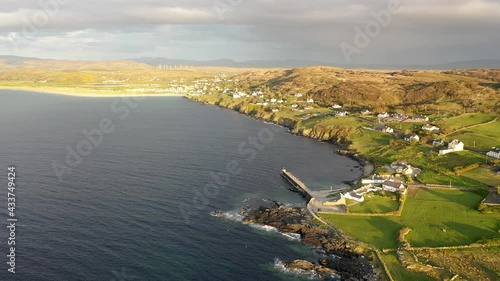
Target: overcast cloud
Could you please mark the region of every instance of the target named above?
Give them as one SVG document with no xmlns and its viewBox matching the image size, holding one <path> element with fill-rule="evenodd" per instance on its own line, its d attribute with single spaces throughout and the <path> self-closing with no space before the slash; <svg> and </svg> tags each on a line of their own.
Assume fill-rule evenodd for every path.
<svg viewBox="0 0 500 281">
<path fill-rule="evenodd" d="M 346 63 L 346 57 L 339 46 L 343 42 L 355 47 L 355 26 L 364 29 L 366 23 L 374 20 L 372 14 L 387 9 L 389 2 L 398 0 L 242 0 L 90 0 L 2 0 L 0 11 L 0 54 L 66 59 L 118 59 L 148 56 L 204 60 L 227 58 L 239 60 L 270 59 L 309 59 L 330 62 Z M 401 0 L 400 13 L 393 14 L 389 25 L 381 28 L 380 34 L 371 38 L 369 43 L 351 56 L 351 63 L 420 64 L 480 59 L 500 59 L 500 0 Z"/>
</svg>

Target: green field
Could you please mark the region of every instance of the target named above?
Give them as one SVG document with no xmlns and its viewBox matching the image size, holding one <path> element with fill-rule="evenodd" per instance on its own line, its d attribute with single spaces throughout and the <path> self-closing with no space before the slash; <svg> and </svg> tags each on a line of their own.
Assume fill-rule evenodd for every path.
<svg viewBox="0 0 500 281">
<path fill-rule="evenodd" d="M 399 262 L 397 258 L 396 253 L 389 253 L 387 254 L 381 254 L 381 258 L 388 268 L 392 277 L 396 280 L 409 281 L 413 280 L 417 281 L 435 281 L 435 279 L 423 273 L 410 271 L 403 267 Z"/>
<path fill-rule="evenodd" d="M 386 196 L 374 195 L 373 193 L 365 195 L 365 201 L 351 206 L 349 206 L 349 213 L 385 213 L 397 211 L 399 208 L 399 201 L 396 196 L 392 197 Z"/>
<path fill-rule="evenodd" d="M 457 117 L 453 117 L 448 119 L 444 119 L 436 123 L 447 133 L 450 133 L 462 128 L 470 126 L 484 123 L 489 122 L 495 119 L 498 116 L 494 114 L 487 114 L 476 113 L 472 114 L 464 114 Z"/>
<path fill-rule="evenodd" d="M 490 169 L 480 167 L 471 171 L 464 173 L 463 176 L 470 178 L 479 182 L 481 182 L 490 186 L 499 186 L 500 184 L 500 175 L 496 175 L 492 173 Z"/>
<path fill-rule="evenodd" d="M 424 246 L 434 247 L 443 246 L 466 245 L 473 243 L 483 238 L 499 237 L 500 221 L 500 214 L 482 214 L 476 210 L 477 205 L 486 195 L 466 191 L 454 190 L 421 189 L 416 192 L 410 191 L 403 210 L 401 217 L 395 216 L 376 217 L 370 216 L 357 216 L 326 214 L 322 214 L 323 217 L 349 235 L 359 240 L 373 245 L 378 248 L 397 248 L 397 232 L 404 227 L 408 227 L 413 230 L 406 237 L 410 244 L 417 247 Z"/>
<path fill-rule="evenodd" d="M 478 151 L 485 152 L 489 151 L 492 147 L 496 147 L 500 146 L 500 138 L 497 133 L 500 132 L 500 120 L 496 120 L 498 121 L 492 123 L 462 130 L 453 134 L 449 135 L 449 138 L 458 139 L 462 141 L 467 149 Z"/>
</svg>

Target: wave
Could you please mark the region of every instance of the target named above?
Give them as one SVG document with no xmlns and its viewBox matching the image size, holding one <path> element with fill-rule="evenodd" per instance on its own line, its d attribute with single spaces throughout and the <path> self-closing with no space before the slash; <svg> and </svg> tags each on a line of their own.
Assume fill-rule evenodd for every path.
<svg viewBox="0 0 500 281">
<path fill-rule="evenodd" d="M 245 217 L 236 212 L 229 212 L 215 211 L 210 213 L 211 215 L 211 216 L 224 218 L 229 220 L 234 221 L 241 222 L 243 219 Z"/>
<path fill-rule="evenodd" d="M 283 235 L 289 239 L 289 240 L 300 241 L 301 241 L 301 235 L 297 233 L 280 233 Z"/>
<path fill-rule="evenodd" d="M 267 232 L 279 232 L 277 228 L 275 227 L 264 225 L 259 225 L 251 223 L 243 223 L 257 229 L 266 231 Z"/>
</svg>

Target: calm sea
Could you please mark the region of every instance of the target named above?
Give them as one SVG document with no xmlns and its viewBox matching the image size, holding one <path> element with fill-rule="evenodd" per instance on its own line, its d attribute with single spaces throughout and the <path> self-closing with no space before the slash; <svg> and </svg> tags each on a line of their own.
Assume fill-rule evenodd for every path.
<svg viewBox="0 0 500 281">
<path fill-rule="evenodd" d="M 15 91 L 0 90 L 0 207 L 3 211 L 0 223 L 0 280 L 47 281 L 100 280 L 107 281 L 152 280 L 199 280 L 230 281 L 301 280 L 276 270 L 274 259 L 314 259 L 314 251 L 309 247 L 277 233 L 247 226 L 235 221 L 210 216 L 210 211 L 219 210 L 236 212 L 249 201 L 267 198 L 293 204 L 303 204 L 303 199 L 288 190 L 288 185 L 279 175 L 284 166 L 315 189 L 329 189 L 361 175 L 356 162 L 334 155 L 331 145 L 287 134 L 284 128 L 265 124 L 231 111 L 203 105 L 180 97 L 153 97 L 141 100 L 114 98 L 84 98 Z M 8 272 L 7 194 L 7 170 L 9 166 L 16 166 L 16 275 Z M 84 130 L 94 137 L 94 143 L 87 140 Z M 95 133 L 105 127 L 109 133 Z M 54 169 L 55 164 L 58 168 L 59 178 Z"/>
</svg>

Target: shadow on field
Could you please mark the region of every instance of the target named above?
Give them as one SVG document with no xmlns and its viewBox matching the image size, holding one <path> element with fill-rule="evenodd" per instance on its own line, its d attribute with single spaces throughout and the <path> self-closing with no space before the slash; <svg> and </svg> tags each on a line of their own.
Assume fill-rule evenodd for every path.
<svg viewBox="0 0 500 281">
<path fill-rule="evenodd" d="M 441 190 L 429 189 L 424 190 L 435 197 L 440 198 L 447 202 L 459 204 L 468 208 L 472 209 L 477 210 L 476 208 L 480 201 L 485 198 L 475 192 L 471 191 L 463 191 L 452 193 L 451 192 L 445 193 Z M 457 191 L 455 190 L 450 190 L 451 191 Z"/>
<path fill-rule="evenodd" d="M 477 227 L 472 224 L 467 224 L 456 222 L 447 222 L 445 224 L 447 228 L 458 232 L 461 236 L 454 235 L 448 238 L 448 242 L 453 241 L 453 244 L 458 245 L 467 245 L 475 242 L 481 239 L 486 238 L 490 238 L 494 237 L 498 235 L 494 230 L 490 229 L 486 229 Z M 479 224 L 481 222 L 474 222 L 475 224 Z"/>
</svg>

